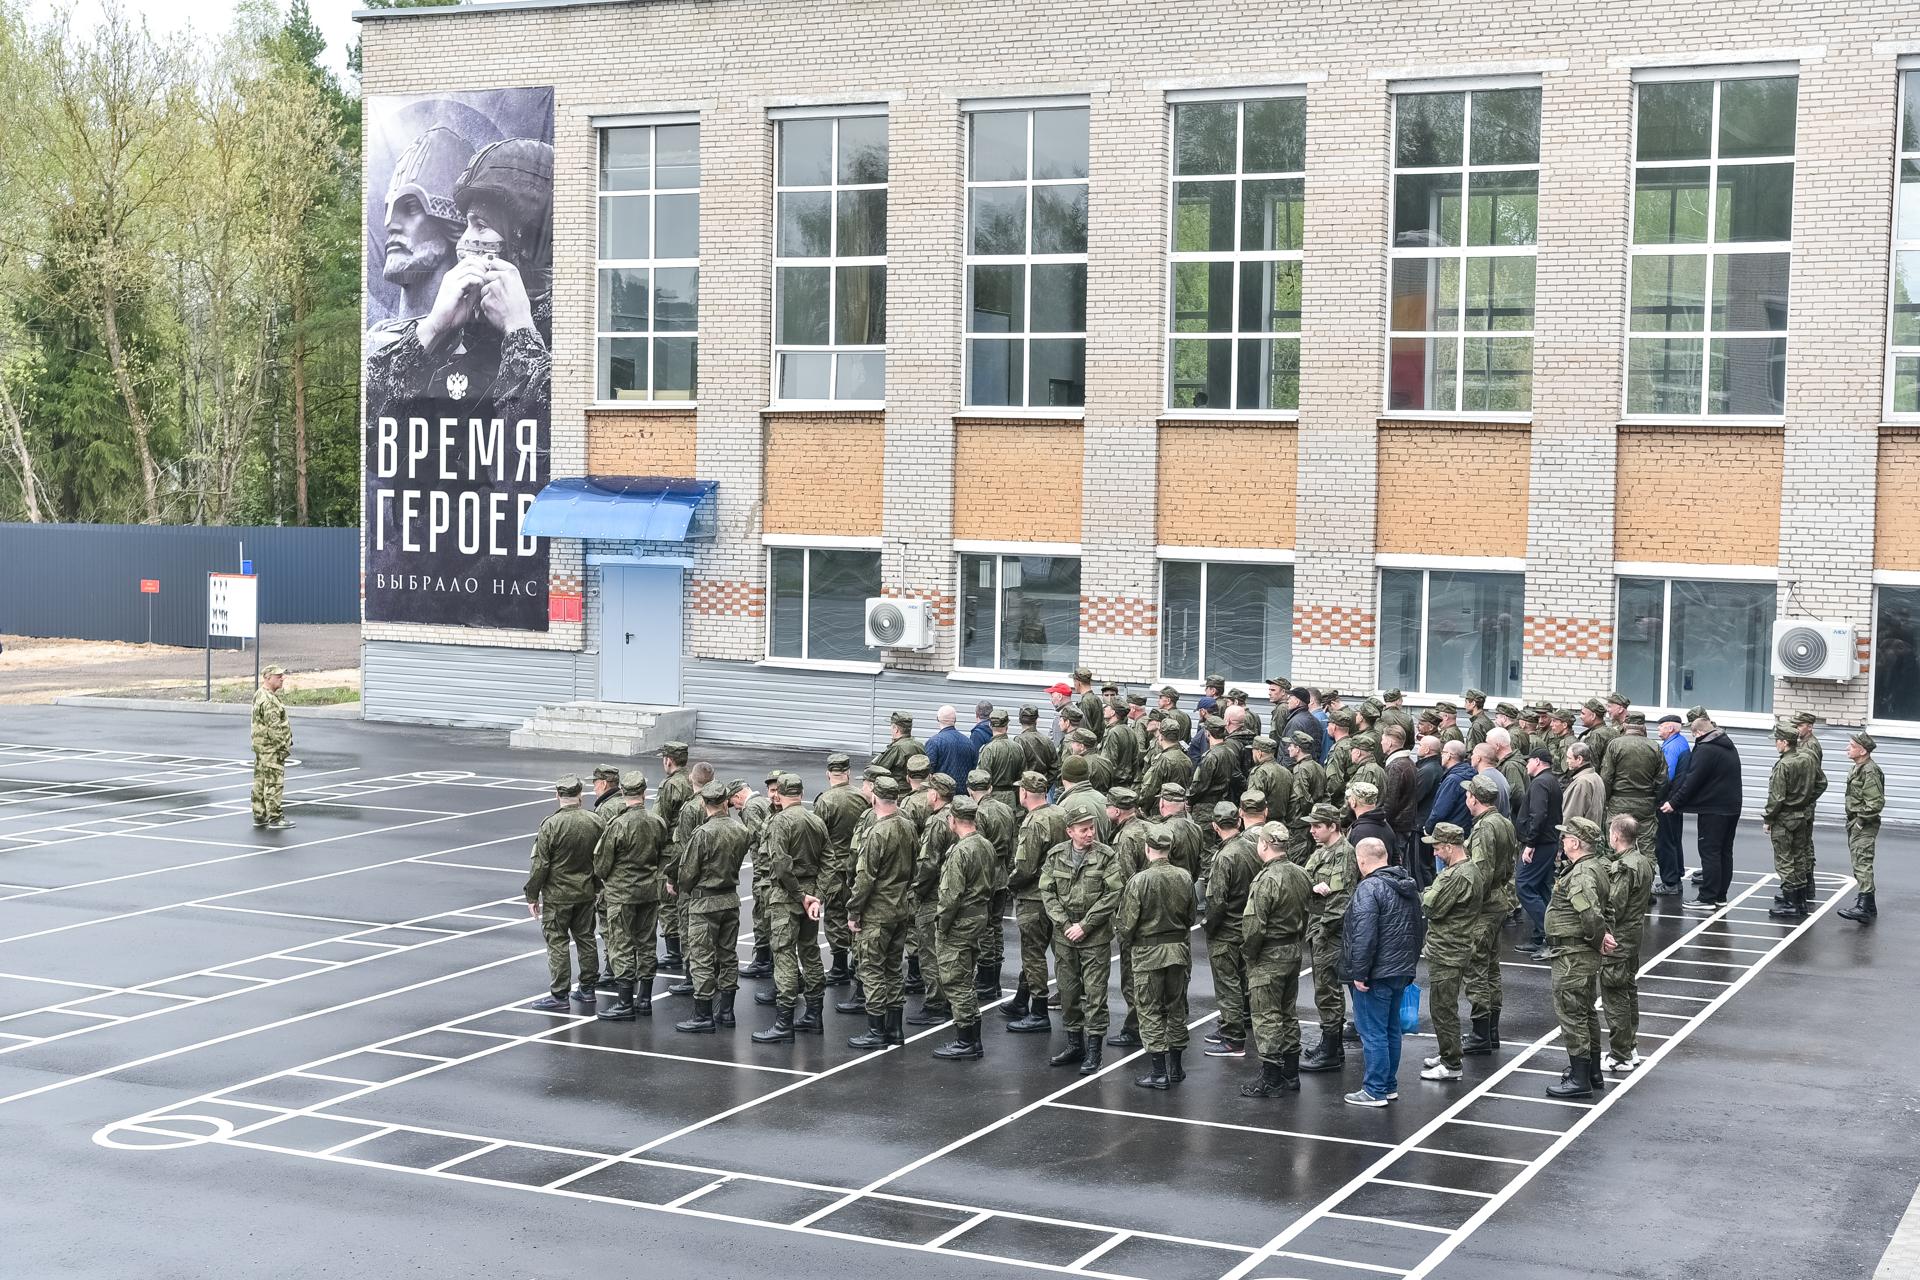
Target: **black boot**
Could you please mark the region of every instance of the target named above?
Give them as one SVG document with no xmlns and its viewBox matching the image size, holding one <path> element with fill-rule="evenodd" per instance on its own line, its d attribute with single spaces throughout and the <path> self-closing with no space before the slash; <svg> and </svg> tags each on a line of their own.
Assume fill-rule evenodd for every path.
<svg viewBox="0 0 1920 1280">
<path fill-rule="evenodd" d="M 974 981 L 977 999 L 983 1004 L 999 998 L 1000 992 L 1001 964 L 996 961 L 984 961 L 977 965 Z"/>
<path fill-rule="evenodd" d="M 926 987 L 920 966 L 919 955 L 907 957 L 905 976 L 902 988 L 903 994 L 916 995 L 924 994 Z"/>
<path fill-rule="evenodd" d="M 677 937 L 668 937 L 665 943 L 665 949 L 658 962 L 661 968 L 670 972 L 685 973 L 684 955 L 680 941 Z"/>
<path fill-rule="evenodd" d="M 752 1033 L 751 1040 L 755 1043 L 793 1043 L 795 1036 L 792 1008 L 782 1007 L 777 1012 L 774 1023 L 767 1029 Z"/>
<path fill-rule="evenodd" d="M 867 1029 L 865 1033 L 850 1037 L 847 1042 L 848 1046 L 855 1049 L 870 1050 L 884 1049 L 888 1044 L 887 1021 L 884 1013 L 871 1013 L 867 1014 Z"/>
<path fill-rule="evenodd" d="M 666 990 L 667 994 L 679 996 L 684 995 L 691 996 L 695 990 L 690 976 L 684 976 L 669 984 Z M 686 973 L 683 967 L 680 972 Z"/>
<path fill-rule="evenodd" d="M 1168 1066 L 1167 1075 L 1170 1084 L 1178 1084 L 1186 1078 L 1182 1060 L 1184 1047 L 1173 1047 L 1168 1050 Z"/>
<path fill-rule="evenodd" d="M 633 1001 L 634 1009 L 637 1016 L 644 1017 L 650 1017 L 652 1012 L 652 1005 L 651 982 L 637 986 Z"/>
<path fill-rule="evenodd" d="M 687 1033 L 713 1033 L 716 1028 L 713 1013 L 713 1000 L 695 997 L 692 1017 L 675 1024 L 675 1031 Z"/>
<path fill-rule="evenodd" d="M 1103 1043 L 1100 1035 L 1092 1034 L 1085 1037 L 1084 1050 L 1078 1074 L 1082 1076 L 1088 1076 L 1096 1073 L 1102 1068 Z"/>
<path fill-rule="evenodd" d="M 1873 922 L 1877 915 L 1873 900 L 1874 894 L 1870 891 L 1857 893 L 1853 903 L 1837 912 L 1840 917 L 1846 919 L 1865 924 Z"/>
<path fill-rule="evenodd" d="M 1606 1083 L 1600 1051 L 1596 1049 L 1588 1054 L 1588 1076 L 1594 1092 L 1598 1094 L 1604 1090 Z"/>
<path fill-rule="evenodd" d="M 857 976 L 853 981 L 851 994 L 847 999 L 835 1002 L 836 1011 L 843 1014 L 860 1014 L 866 1011 L 865 995 L 863 982 Z"/>
<path fill-rule="evenodd" d="M 904 1006 L 896 1006 L 887 1011 L 887 1032 L 890 1044 L 902 1046 L 907 1042 L 903 1028 Z"/>
<path fill-rule="evenodd" d="M 1346 1044 L 1359 1045 L 1361 1041 L 1356 1024 L 1349 1020 L 1344 1022 L 1341 1034 L 1342 1043 Z"/>
<path fill-rule="evenodd" d="M 1286 1091 L 1281 1063 L 1263 1058 L 1261 1062 L 1261 1073 L 1258 1079 L 1242 1086 L 1239 1092 L 1243 1096 L 1253 1098 L 1271 1098 L 1279 1096 Z"/>
<path fill-rule="evenodd" d="M 1138 1048 L 1142 1046 L 1142 1041 L 1138 1033 L 1137 1018 L 1134 1012 L 1130 1009 L 1120 1028 L 1106 1039 L 1105 1043 L 1110 1047 L 1123 1048 Z"/>
<path fill-rule="evenodd" d="M 1049 1057 L 1049 1065 L 1057 1067 L 1077 1064 L 1085 1054 L 1085 1037 L 1082 1032 L 1071 1031 L 1067 1032 L 1067 1045 L 1062 1051 Z"/>
<path fill-rule="evenodd" d="M 1300 1063 L 1299 1070 L 1310 1073 L 1340 1071 L 1344 1066 L 1344 1049 L 1340 1028 L 1332 1024 L 1322 1024 L 1319 1041 Z"/>
<path fill-rule="evenodd" d="M 761 979 L 771 977 L 773 972 L 771 949 L 770 944 L 755 944 L 753 960 L 739 969 L 739 976 L 743 979 Z"/>
<path fill-rule="evenodd" d="M 983 1047 L 979 1031 L 979 1024 L 977 1022 L 956 1027 L 956 1039 L 952 1042 L 932 1050 L 932 1056 L 946 1060 L 969 1060 L 983 1058 Z"/>
<path fill-rule="evenodd" d="M 1545 1089 L 1547 1096 L 1554 1098 L 1584 1098 L 1593 1096 L 1591 1076 L 1591 1058 L 1586 1056 L 1575 1058 L 1570 1056 L 1568 1068 L 1559 1082 L 1547 1085 Z"/>
<path fill-rule="evenodd" d="M 1866 914 L 1869 920 L 1877 919 L 1877 907 L 1874 891 L 1869 891 L 1864 894 Z"/>
<path fill-rule="evenodd" d="M 1297 1050 L 1283 1054 L 1281 1068 L 1282 1086 L 1286 1092 L 1299 1092 L 1299 1082 L 1300 1055 Z"/>
<path fill-rule="evenodd" d="M 1168 1054 L 1159 1052 L 1149 1052 L 1147 1056 L 1148 1060 L 1148 1067 L 1145 1074 L 1135 1079 L 1134 1083 L 1139 1087 L 1163 1091 L 1169 1089 Z"/>
<path fill-rule="evenodd" d="M 803 1006 L 797 1006 L 793 1026 L 796 1033 L 824 1034 L 823 1014 L 824 995 L 805 997 Z"/>
<path fill-rule="evenodd" d="M 777 986 L 756 990 L 754 994 L 754 1003 L 759 1006 L 768 1007 L 776 1005 L 779 999 Z"/>
<path fill-rule="evenodd" d="M 1501 1046 L 1500 1017 L 1501 1010 L 1500 1006 L 1494 1006 L 1490 1011 L 1488 1019 L 1488 1037 L 1494 1050 L 1498 1050 Z"/>
<path fill-rule="evenodd" d="M 950 1004 L 943 1000 L 939 1001 L 928 1000 L 924 1002 L 920 1011 L 905 1020 L 908 1026 L 932 1026 L 951 1020 L 952 1012 Z"/>
<path fill-rule="evenodd" d="M 1462 1056 L 1487 1056 L 1493 1053 L 1495 1045 L 1491 1032 L 1491 1015 L 1471 1016 L 1469 1035 L 1462 1040 L 1461 1051 Z"/>
<path fill-rule="evenodd" d="M 1028 992 L 1024 1014 L 1008 1023 L 1007 1030 L 1012 1033 L 1032 1033 L 1049 1034 L 1051 1029 L 1051 1021 L 1044 994 Z"/>
<path fill-rule="evenodd" d="M 719 992 L 715 1008 L 714 1019 L 717 1026 L 730 1027 L 736 1025 L 734 1006 L 738 988 L 730 988 Z"/>
<path fill-rule="evenodd" d="M 1002 1007 L 1001 1014 L 1008 1023 L 1020 1020 L 1028 1011 L 1029 989 L 1023 976 L 1014 993 Z"/>
<path fill-rule="evenodd" d="M 826 985 L 837 987 L 845 985 L 854 979 L 854 974 L 849 965 L 849 953 L 845 948 L 830 948 L 831 966 L 825 976 Z"/>
<path fill-rule="evenodd" d="M 630 982 L 619 982 L 616 986 L 616 993 L 613 1004 L 599 1011 L 597 1016 L 600 1020 L 617 1021 L 634 1021 L 636 1017 L 633 1001 L 634 984 Z"/>
<path fill-rule="evenodd" d="M 1776 903 L 1768 912 L 1770 918 L 1799 920 L 1805 918 L 1806 910 L 1797 887 L 1786 892 L 1787 901 Z"/>
</svg>

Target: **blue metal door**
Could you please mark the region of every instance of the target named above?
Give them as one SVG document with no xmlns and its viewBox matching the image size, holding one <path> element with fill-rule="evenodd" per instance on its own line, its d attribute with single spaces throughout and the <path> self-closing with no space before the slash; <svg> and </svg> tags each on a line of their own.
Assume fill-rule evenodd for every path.
<svg viewBox="0 0 1920 1280">
<path fill-rule="evenodd" d="M 602 568 L 603 625 L 601 656 L 601 698 L 607 701 L 673 706 L 680 705 L 680 672 L 682 637 L 682 571 L 678 565 L 607 565 Z"/>
</svg>

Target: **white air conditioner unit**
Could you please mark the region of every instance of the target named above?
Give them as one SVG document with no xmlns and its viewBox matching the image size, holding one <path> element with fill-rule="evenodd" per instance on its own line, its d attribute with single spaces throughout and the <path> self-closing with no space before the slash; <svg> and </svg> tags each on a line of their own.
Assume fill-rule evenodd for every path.
<svg viewBox="0 0 1920 1280">
<path fill-rule="evenodd" d="M 933 646 L 933 628 L 929 602 L 921 600 L 885 598 L 868 598 L 865 604 L 865 640 L 869 648 L 924 650 Z"/>
<path fill-rule="evenodd" d="M 1782 678 L 1847 682 L 1857 673 L 1854 626 L 1847 621 L 1827 619 L 1784 619 L 1774 622 L 1772 675 Z"/>
</svg>

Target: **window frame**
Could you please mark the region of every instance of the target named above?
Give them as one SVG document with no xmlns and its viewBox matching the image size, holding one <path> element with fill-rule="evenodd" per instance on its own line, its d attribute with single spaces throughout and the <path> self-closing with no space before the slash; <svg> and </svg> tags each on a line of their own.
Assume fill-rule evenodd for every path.
<svg viewBox="0 0 1920 1280">
<path fill-rule="evenodd" d="M 1084 558 L 1080 544 L 971 543 L 956 540 L 953 555 L 955 622 L 953 672 L 978 679 L 1053 683 L 1067 680 L 1071 668 L 1078 663 L 1081 644 L 1081 627 L 1077 606 L 1075 620 L 1075 661 L 1061 670 L 1010 668 L 1000 665 L 1004 627 L 1004 560 L 1026 556 L 1045 556 L 1057 559 L 1073 559 L 1084 568 Z M 994 564 L 992 595 L 994 618 L 992 650 L 996 664 L 990 667 L 970 666 L 963 662 L 965 645 L 963 604 L 967 590 L 965 569 L 969 557 L 992 557 Z"/>
<path fill-rule="evenodd" d="M 1904 251 L 1920 258 L 1920 235 L 1903 239 L 1900 235 L 1902 186 L 1901 177 L 1903 163 L 1920 164 L 1920 138 L 1916 138 L 1914 150 L 1902 150 L 1902 133 L 1910 96 L 1920 97 L 1920 55 L 1901 57 L 1896 64 L 1897 85 L 1893 148 L 1893 195 L 1887 300 L 1888 316 L 1887 352 L 1883 375 L 1883 421 L 1900 423 L 1920 422 L 1920 408 L 1899 411 L 1895 406 L 1896 370 L 1898 360 L 1902 358 L 1920 360 L 1920 341 L 1897 347 L 1894 341 L 1894 308 L 1897 289 L 1899 255 Z M 1920 185 L 1916 185 L 1914 199 L 1920 205 Z M 1916 224 L 1920 224 L 1920 207 L 1913 212 Z M 1913 108 L 1920 113 L 1920 103 Z"/>
<path fill-rule="evenodd" d="M 1920 588 L 1920 573 L 1876 570 L 1870 602 L 1870 620 L 1868 625 L 1870 666 L 1866 723 L 1873 728 L 1904 736 L 1920 736 L 1920 719 L 1903 719 L 1877 716 L 1873 711 L 1877 705 L 1882 666 L 1882 647 L 1880 641 L 1880 622 L 1883 590 L 1889 589 L 1913 591 Z"/>
<path fill-rule="evenodd" d="M 703 122 L 698 114 L 678 113 L 649 116 L 602 118 L 592 121 L 595 149 L 594 249 L 593 356 L 590 367 L 589 409 L 684 411 L 698 408 L 700 315 L 697 291 L 693 329 L 659 331 L 653 272 L 660 269 L 693 269 L 697 288 L 701 263 L 697 248 L 701 214 L 695 214 L 696 254 L 691 258 L 606 258 L 601 256 L 606 200 L 645 200 L 647 208 L 647 237 L 650 254 L 657 246 L 657 201 L 662 192 L 657 181 L 658 159 L 657 131 L 663 127 L 692 126 L 695 130 L 696 183 L 692 188 L 667 188 L 667 195 L 694 195 L 697 209 L 703 195 Z M 602 272 L 621 268 L 647 270 L 647 327 L 640 331 L 604 331 L 600 328 Z M 648 133 L 648 186 L 638 191 L 606 191 L 601 157 L 607 135 L 614 130 L 643 129 Z M 601 342 L 610 340 L 640 340 L 646 351 L 646 391 L 645 396 L 601 398 Z M 694 356 L 694 383 L 685 399 L 666 399 L 655 395 L 654 344 L 662 337 L 691 340 Z"/>
<path fill-rule="evenodd" d="M 1389 571 L 1421 573 L 1420 613 L 1417 631 L 1420 646 L 1418 680 L 1419 688 L 1406 690 L 1407 696 L 1417 703 L 1430 702 L 1440 697 L 1458 698 L 1460 689 L 1427 689 L 1431 647 L 1428 642 L 1432 573 L 1471 573 L 1512 576 L 1520 581 L 1523 610 L 1520 620 L 1521 688 L 1497 696 L 1503 700 L 1521 700 L 1524 696 L 1527 665 L 1525 660 L 1526 620 L 1524 613 L 1526 565 L 1524 560 L 1506 558 L 1401 556 L 1380 555 L 1375 558 L 1373 612 L 1375 623 L 1373 673 L 1376 680 L 1380 679 L 1380 632 L 1384 617 L 1384 573 Z"/>
<path fill-rule="evenodd" d="M 1613 659 L 1611 676 L 1614 688 L 1620 688 L 1621 634 L 1621 591 L 1624 580 L 1659 581 L 1662 585 L 1661 640 L 1657 691 L 1658 703 L 1640 708 L 1651 717 L 1685 712 L 1686 707 L 1665 705 L 1672 654 L 1672 588 L 1675 582 L 1724 583 L 1778 589 L 1778 571 L 1765 566 L 1708 566 L 1616 563 L 1613 570 Z M 1772 707 L 1755 712 L 1709 707 L 1721 727 L 1764 728 L 1776 722 Z M 1770 644 L 1767 671 L 1770 704 L 1774 699 Z M 1775 622 L 1780 617 L 1776 603 Z"/>
<path fill-rule="evenodd" d="M 886 398 L 854 400 L 836 398 L 840 354 L 880 354 L 884 370 L 888 344 L 876 344 L 833 344 L 833 328 L 837 315 L 839 267 L 880 267 L 884 278 L 889 269 L 889 254 L 844 256 L 838 253 L 838 199 L 841 192 L 880 191 L 889 193 L 888 215 L 891 219 L 891 153 L 890 112 L 885 104 L 851 106 L 824 111 L 810 109 L 773 111 L 768 120 L 773 125 L 772 172 L 773 217 L 771 252 L 772 271 L 769 286 L 769 407 L 778 410 L 829 411 L 868 411 L 885 409 Z M 828 345 L 779 342 L 781 268 L 785 267 L 824 267 L 828 274 Z M 827 186 L 809 185 L 783 186 L 780 180 L 784 125 L 796 121 L 830 121 L 831 127 L 832 180 Z M 839 131 L 844 120 L 877 118 L 889 122 L 888 180 L 880 183 L 843 183 L 838 180 Z M 829 201 L 830 253 L 821 257 L 781 257 L 779 215 L 781 195 L 788 193 L 827 193 Z M 829 359 L 829 396 L 826 400 L 783 398 L 780 393 L 781 355 L 793 352 L 826 354 Z"/>
<path fill-rule="evenodd" d="M 1212 566 L 1217 564 L 1242 568 L 1285 568 L 1292 579 L 1289 589 L 1297 593 L 1298 587 L 1295 560 L 1291 553 L 1253 557 L 1240 557 L 1224 549 L 1222 554 L 1170 554 L 1164 549 L 1157 555 L 1158 575 L 1157 607 L 1161 625 L 1156 638 L 1156 684 L 1184 684 L 1199 687 L 1207 675 L 1208 585 Z M 1196 565 L 1200 571 L 1199 588 L 1200 609 L 1196 643 L 1199 669 L 1190 675 L 1170 674 L 1164 668 L 1164 648 L 1167 570 L 1174 565 Z M 1291 631 L 1295 609 L 1290 609 L 1289 628 L 1288 671 L 1279 673 L 1291 677 L 1292 655 Z M 1262 671 L 1262 679 L 1272 671 Z"/>
<path fill-rule="evenodd" d="M 872 553 L 884 590 L 883 542 L 876 538 L 764 537 L 762 539 L 766 588 L 761 665 L 869 672 L 878 672 L 884 665 L 877 650 L 871 661 L 817 658 L 810 655 L 811 573 L 813 552 L 818 551 L 854 551 Z M 776 600 L 774 556 L 781 551 L 798 551 L 802 553 L 801 609 L 799 624 L 801 651 L 799 655 L 778 655 L 773 652 Z"/>
</svg>

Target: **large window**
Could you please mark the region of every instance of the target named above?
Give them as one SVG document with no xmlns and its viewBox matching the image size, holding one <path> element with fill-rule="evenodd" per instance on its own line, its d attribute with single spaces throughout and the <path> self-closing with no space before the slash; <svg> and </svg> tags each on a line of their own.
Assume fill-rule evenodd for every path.
<svg viewBox="0 0 1920 1280">
<path fill-rule="evenodd" d="M 1273 674 L 1290 675 L 1294 583 L 1291 565 L 1171 561 L 1163 563 L 1161 615 L 1161 678 L 1200 681 L 1205 674 L 1220 673 L 1230 683 L 1257 684 Z"/>
<path fill-rule="evenodd" d="M 1524 574 L 1410 569 L 1383 569 L 1380 574 L 1379 671 L 1380 685 L 1452 695 L 1467 688 L 1480 688 L 1496 698 L 1517 695 L 1521 689 L 1524 593 Z"/>
<path fill-rule="evenodd" d="M 1171 235 L 1171 285 L 1169 407 L 1179 409 L 1242 410 L 1294 410 L 1298 407 L 1304 193 L 1305 103 L 1301 96 L 1185 103 L 1174 106 L 1173 221 Z"/>
<path fill-rule="evenodd" d="M 1876 591 L 1876 616 L 1873 649 L 1873 716 L 1878 720 L 1920 721 L 1920 587 L 1881 587 Z"/>
<path fill-rule="evenodd" d="M 776 145 L 775 344 L 775 398 L 777 402 L 882 402 L 884 395 L 888 151 L 886 115 L 830 117 L 778 121 Z"/>
<path fill-rule="evenodd" d="M 1395 95 L 1390 337 L 1386 400 L 1389 411 L 1424 413 L 1526 413 L 1531 407 L 1541 93 L 1537 87 L 1468 91 Z"/>
<path fill-rule="evenodd" d="M 961 555 L 960 582 L 961 627 L 959 665 L 974 668 L 1067 672 L 1078 664 L 1080 561 L 1076 557 L 1010 554 Z"/>
<path fill-rule="evenodd" d="M 600 132 L 597 349 L 597 399 L 602 400 L 688 401 L 696 396 L 699 226 L 699 126 L 686 123 L 602 128 Z"/>
<path fill-rule="evenodd" d="M 880 594 L 880 552 L 871 550 L 775 547 L 769 549 L 770 602 L 768 636 L 768 656 L 812 660 L 873 661 L 877 655 L 865 645 L 865 601 Z"/>
<path fill-rule="evenodd" d="M 1784 413 L 1797 83 L 1792 75 L 1642 83 L 1638 90 L 1636 161 L 1633 208 L 1626 411 L 1630 416 L 1776 416 Z"/>
<path fill-rule="evenodd" d="M 1697 704 L 1715 711 L 1765 713 L 1772 708 L 1771 639 L 1776 609 L 1776 588 L 1772 583 L 1634 578 L 1619 579 L 1616 640 L 1617 687 L 1640 706 L 1682 708 Z"/>
<path fill-rule="evenodd" d="M 1898 147 L 1892 298 L 1891 351 L 1888 409 L 1893 414 L 1920 415 L 1920 69 L 1901 75 L 1901 118 Z"/>
<path fill-rule="evenodd" d="M 1088 108 L 1077 106 L 1034 110 L 983 110 L 970 114 L 967 171 L 967 289 L 966 402 L 969 406 L 1078 407 L 1084 403 L 1088 192 Z"/>
</svg>

